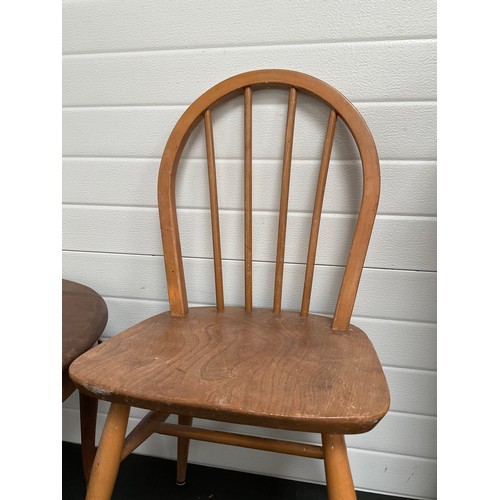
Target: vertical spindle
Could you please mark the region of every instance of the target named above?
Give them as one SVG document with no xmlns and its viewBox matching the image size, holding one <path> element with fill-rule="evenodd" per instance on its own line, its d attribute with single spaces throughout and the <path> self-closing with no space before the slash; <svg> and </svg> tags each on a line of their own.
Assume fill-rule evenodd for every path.
<svg viewBox="0 0 500 500">
<path fill-rule="evenodd" d="M 222 267 L 219 216 L 217 190 L 216 171 L 213 134 L 212 115 L 211 110 L 207 109 L 204 114 L 206 145 L 208 169 L 212 230 L 215 278 L 216 298 L 216 309 L 221 312 L 224 308 Z"/>
<path fill-rule="evenodd" d="M 316 194 L 311 224 L 309 244 L 303 293 L 301 311 L 301 317 L 308 317 L 310 304 L 313 277 L 321 215 L 327 177 L 330 161 L 334 137 L 337 115 L 335 111 L 331 109 L 328 122 L 321 161 L 317 184 Z"/>
<path fill-rule="evenodd" d="M 252 295 L 252 88 L 246 87 L 244 94 L 244 187 L 245 221 L 245 311 L 251 311 L 253 306 Z"/>
<path fill-rule="evenodd" d="M 277 247 L 275 278 L 274 305 L 272 310 L 276 313 L 280 313 L 281 309 L 284 261 L 288 204 L 292 154 L 295 115 L 297 100 L 297 90 L 292 86 L 289 91 L 288 107 L 283 160 L 283 167 L 281 189 L 281 195 L 279 219 Z"/>
</svg>

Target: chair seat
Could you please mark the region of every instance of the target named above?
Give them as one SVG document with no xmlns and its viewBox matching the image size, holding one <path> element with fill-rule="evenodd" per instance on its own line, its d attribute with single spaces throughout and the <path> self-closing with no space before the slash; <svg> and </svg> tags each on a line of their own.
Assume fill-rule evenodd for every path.
<svg viewBox="0 0 500 500">
<path fill-rule="evenodd" d="M 297 312 L 283 312 L 278 315 L 267 309 L 256 309 L 250 313 L 241 308 L 228 308 L 219 313 L 212 307 L 192 308 L 185 317 L 172 317 L 168 312 L 156 315 L 128 329 L 84 354 L 72 363 L 69 373 L 72 379 L 83 392 L 110 401 L 148 409 L 217 420 L 306 431 L 351 434 L 369 431 L 385 415 L 389 406 L 389 390 L 377 355 L 365 332 L 352 325 L 347 332 L 331 331 L 331 318 L 311 315 L 303 319 Z"/>
</svg>

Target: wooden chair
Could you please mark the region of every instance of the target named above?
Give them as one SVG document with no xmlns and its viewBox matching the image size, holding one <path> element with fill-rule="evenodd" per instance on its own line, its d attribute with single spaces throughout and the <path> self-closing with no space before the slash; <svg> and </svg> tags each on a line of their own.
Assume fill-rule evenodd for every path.
<svg viewBox="0 0 500 500">
<path fill-rule="evenodd" d="M 82 284 L 63 279 L 62 284 L 62 396 L 63 402 L 77 389 L 69 376 L 69 367 L 75 359 L 98 342 L 108 320 L 108 310 L 105 301 L 97 292 Z M 79 396 L 80 410 L 80 423 L 82 458 L 82 462 L 85 478 L 89 480 L 95 453 L 95 435 L 98 400 L 80 392 Z"/>
<path fill-rule="evenodd" d="M 372 135 L 358 111 L 344 96 L 327 84 L 311 76 L 288 70 L 260 70 L 237 75 L 214 86 L 191 104 L 174 127 L 162 156 L 158 181 L 158 199 L 170 311 L 151 317 L 117 335 L 83 355 L 71 365 L 70 376 L 81 391 L 111 404 L 91 474 L 87 498 L 110 498 L 121 461 L 154 432 L 178 437 L 178 483 L 185 482 L 189 440 L 194 439 L 324 459 L 329 500 L 354 500 L 355 494 L 343 435 L 368 432 L 381 420 L 389 408 L 389 391 L 377 354 L 364 332 L 350 323 L 354 303 L 378 203 L 380 180 L 378 157 Z M 289 94 L 285 138 L 275 275 L 274 305 L 272 309 L 254 309 L 252 303 L 252 92 L 275 87 L 287 89 Z M 360 154 L 363 173 L 363 196 L 333 318 L 308 314 L 322 205 L 337 118 L 344 121 L 354 138 Z M 289 187 L 296 104 L 299 93 L 311 95 L 328 105 L 330 109 L 313 210 L 301 312 L 283 311 L 281 306 Z M 212 117 L 212 109 L 229 98 L 244 94 L 245 307 L 224 307 L 221 248 Z M 216 307 L 188 308 L 175 199 L 175 183 L 178 164 L 188 137 L 200 120 L 204 121 L 209 179 L 216 296 Z M 250 436 L 192 427 L 193 417 L 266 427 L 320 433 L 322 446 Z M 130 406 L 151 410 L 125 439 Z M 170 414 L 178 415 L 178 424 L 165 422 Z"/>
</svg>

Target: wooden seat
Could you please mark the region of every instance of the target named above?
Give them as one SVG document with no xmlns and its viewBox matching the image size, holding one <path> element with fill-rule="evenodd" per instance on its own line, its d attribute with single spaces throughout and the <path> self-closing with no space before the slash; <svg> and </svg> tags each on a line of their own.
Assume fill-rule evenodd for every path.
<svg viewBox="0 0 500 500">
<path fill-rule="evenodd" d="M 162 157 L 158 179 L 158 201 L 170 310 L 141 322 L 89 351 L 71 365 L 69 375 L 82 392 L 112 403 L 109 411 L 89 483 L 87 498 L 110 498 L 121 461 L 154 432 L 178 436 L 178 483 L 185 481 L 190 438 L 324 459 L 329 500 L 352 500 L 355 496 L 343 435 L 370 431 L 389 409 L 389 391 L 377 354 L 365 333 L 350 323 L 351 316 L 378 203 L 380 184 L 378 157 L 371 133 L 355 107 L 333 87 L 311 76 L 284 70 L 259 70 L 235 76 L 214 86 L 189 106 L 173 129 Z M 283 157 L 283 166 L 276 256 L 274 301 L 270 310 L 253 308 L 252 238 L 252 92 L 276 87 L 287 89 L 289 94 Z M 360 154 L 363 172 L 363 196 L 333 319 L 309 314 L 315 260 L 322 207 L 337 118 L 343 119 L 354 138 Z M 300 312 L 282 311 L 282 297 L 287 217 L 295 116 L 298 96 L 302 93 L 315 97 L 330 107 L 312 215 L 301 308 Z M 244 95 L 244 155 L 243 162 L 245 241 L 244 307 L 225 307 L 224 298 L 216 171 L 216 157 L 213 136 L 212 109 L 236 95 Z M 196 124 L 204 120 L 212 227 L 216 306 L 188 308 L 175 199 L 175 178 L 183 149 Z M 322 447 L 192 427 L 193 417 L 275 428 L 322 433 Z M 125 439 L 125 434 L 131 405 L 151 410 Z M 178 424 L 165 422 L 171 414 L 178 415 Z"/>
<path fill-rule="evenodd" d="M 330 319 L 311 315 L 307 319 L 294 312 L 275 314 L 270 310 L 258 309 L 249 314 L 242 308 L 227 308 L 221 313 L 212 308 L 193 308 L 187 316 L 178 318 L 162 313 L 136 325 L 82 356 L 72 367 L 72 378 L 91 392 L 106 393 L 105 400 L 121 402 L 126 398 L 131 405 L 149 409 L 210 419 L 222 411 L 226 421 L 316 432 L 355 433 L 369 431 L 386 413 L 389 402 L 385 379 L 376 354 L 367 336 L 357 327 L 351 326 L 348 331 L 332 335 Z"/>
</svg>

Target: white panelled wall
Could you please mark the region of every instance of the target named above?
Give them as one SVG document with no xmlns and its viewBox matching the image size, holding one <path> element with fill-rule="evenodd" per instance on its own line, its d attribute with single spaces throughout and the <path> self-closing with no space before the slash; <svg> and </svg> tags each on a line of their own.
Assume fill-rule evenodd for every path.
<svg viewBox="0 0 500 500">
<path fill-rule="evenodd" d="M 104 334 L 108 338 L 144 318 L 168 309 L 156 200 L 156 176 L 164 144 L 176 120 L 191 101 L 220 80 L 243 71 L 262 68 L 287 68 L 312 74 L 335 86 L 360 109 L 373 133 L 381 158 L 382 190 L 379 210 L 352 321 L 365 330 L 378 350 L 391 390 L 391 411 L 372 432 L 347 438 L 355 485 L 357 489 L 431 500 L 436 496 L 436 50 L 435 5 L 433 0 L 328 1 L 262 0 L 247 1 L 157 0 L 63 1 L 63 277 L 87 284 L 104 296 L 109 309 L 109 321 Z M 254 95 L 254 302 L 257 307 L 271 306 L 280 175 L 287 95 L 278 90 Z M 360 197 L 360 174 L 355 145 L 343 126 L 338 125 L 321 225 L 311 312 L 331 315 Z M 284 289 L 284 308 L 299 309 L 312 203 L 327 115 L 325 107 L 299 94 L 293 159 Z M 226 304 L 243 303 L 242 99 L 237 98 L 214 111 L 214 120 Z M 189 303 L 209 304 L 215 301 L 206 168 L 203 137 L 198 129 L 188 143 L 179 173 L 178 201 Z M 193 442 L 190 457 L 191 462 L 320 483 L 325 482 L 322 461 Z M 78 400 L 75 394 L 63 405 L 63 439 L 79 443 Z M 157 435 L 138 448 L 138 453 L 174 458 L 175 439 Z M 291 436 L 288 432 L 251 428 L 254 434 Z M 102 427 L 108 405 L 100 405 L 98 432 Z M 145 412 L 133 409 L 130 428 Z M 316 443 L 319 437 L 303 433 L 298 438 Z M 241 428 L 212 422 L 214 428 Z"/>
</svg>

